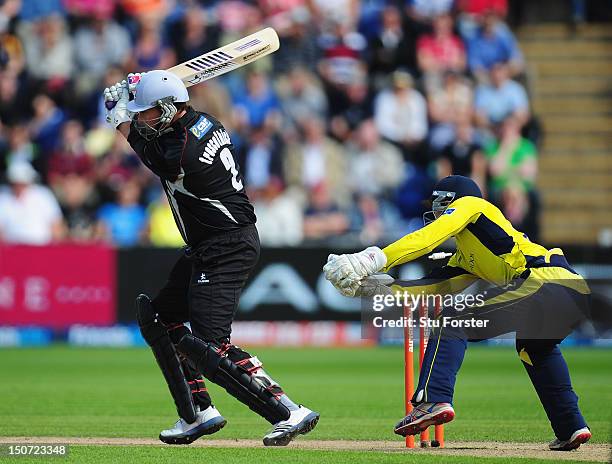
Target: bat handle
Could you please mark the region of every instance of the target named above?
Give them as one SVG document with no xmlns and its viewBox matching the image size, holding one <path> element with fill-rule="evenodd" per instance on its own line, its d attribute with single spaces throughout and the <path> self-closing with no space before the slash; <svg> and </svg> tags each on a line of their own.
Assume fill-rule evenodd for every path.
<svg viewBox="0 0 612 464">
<path fill-rule="evenodd" d="M 111 110 L 115 107 L 117 102 L 113 101 L 105 101 L 105 105 L 106 109 L 110 111 Z"/>
</svg>

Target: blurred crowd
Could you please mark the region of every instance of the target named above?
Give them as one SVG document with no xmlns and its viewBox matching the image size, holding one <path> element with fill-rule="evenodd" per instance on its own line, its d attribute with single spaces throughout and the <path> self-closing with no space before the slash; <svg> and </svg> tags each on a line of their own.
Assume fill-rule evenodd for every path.
<svg viewBox="0 0 612 464">
<path fill-rule="evenodd" d="M 250 198 L 255 205 L 263 245 L 292 246 L 303 244 L 357 245 L 388 242 L 422 226 L 421 217 L 436 179 L 451 174 L 470 175 L 515 225 L 531 236 L 537 236 L 538 197 L 536 192 L 538 124 L 530 112 L 523 56 L 512 31 L 505 22 L 507 0 L 216 0 L 3 0 L 0 11 L 0 242 L 40 244 L 58 241 L 84 242 L 105 241 L 120 246 L 180 246 L 182 242 L 157 179 L 142 165 L 125 140 L 106 125 L 101 89 L 123 79 L 130 72 L 168 68 L 267 26 L 274 26 L 282 40 L 279 52 L 225 76 L 190 88 L 191 105 L 220 119 L 231 134 Z"/>
</svg>

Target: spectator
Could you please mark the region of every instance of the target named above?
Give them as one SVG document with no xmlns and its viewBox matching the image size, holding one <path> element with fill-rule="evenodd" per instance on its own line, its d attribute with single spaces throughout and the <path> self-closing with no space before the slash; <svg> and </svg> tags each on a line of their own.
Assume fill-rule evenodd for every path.
<svg viewBox="0 0 612 464">
<path fill-rule="evenodd" d="M 336 0 L 332 1 L 326 0 L 312 0 L 308 3 L 314 16 L 314 20 L 319 24 L 324 24 L 330 20 L 334 21 L 342 21 L 348 29 L 355 30 L 358 22 L 359 10 L 359 0 Z"/>
<path fill-rule="evenodd" d="M 491 177 L 491 186 L 494 193 L 500 192 L 510 185 L 520 185 L 526 190 L 533 189 L 537 172 L 537 154 L 535 146 L 527 139 L 521 136 L 519 121 L 515 118 L 509 117 L 500 128 L 499 141 L 493 141 L 485 147 L 485 153 L 489 161 L 489 170 Z"/>
<path fill-rule="evenodd" d="M 108 203 L 101 207 L 98 213 L 99 220 L 97 230 L 97 236 L 114 244 L 123 247 L 136 245 L 141 242 L 145 229 L 147 220 L 145 208 L 138 203 L 141 191 L 137 182 L 133 178 L 123 182 L 121 187 L 116 193 L 116 203 Z"/>
<path fill-rule="evenodd" d="M 426 138 L 428 126 L 426 102 L 423 96 L 413 88 L 413 80 L 409 73 L 402 71 L 395 71 L 392 77 L 392 89 L 384 90 L 377 96 L 375 103 L 375 121 L 378 130 L 383 137 L 400 147 L 404 153 L 404 157 L 415 158 L 418 154 L 421 143 Z"/>
<path fill-rule="evenodd" d="M 66 115 L 63 109 L 57 105 L 53 99 L 45 94 L 39 94 L 34 97 L 32 104 L 34 113 L 29 125 L 29 129 L 33 140 L 41 150 L 43 157 L 48 157 L 57 146 L 62 127 L 66 119 Z"/>
<path fill-rule="evenodd" d="M 31 22 L 21 22 L 18 27 L 18 34 L 22 42 L 25 51 L 26 69 L 31 77 L 41 80 L 56 80 L 54 85 L 63 86 L 73 74 L 74 68 L 72 40 L 68 34 L 64 20 L 61 16 L 54 14 Z"/>
<path fill-rule="evenodd" d="M 306 15 L 305 23 L 310 21 L 310 13 L 307 7 L 306 0 L 285 0 L 280 2 L 275 0 L 257 0 L 257 4 L 264 17 L 264 21 L 274 27 L 277 32 L 283 36 L 290 28 L 297 13 Z"/>
<path fill-rule="evenodd" d="M 242 150 L 245 154 L 239 162 L 248 187 L 257 189 L 263 188 L 270 182 L 272 178 L 279 178 L 283 175 L 282 154 L 283 145 L 279 138 L 264 126 L 261 126 L 252 128 L 249 142 Z"/>
<path fill-rule="evenodd" d="M 362 34 L 369 40 L 373 39 L 380 31 L 381 27 L 381 15 L 390 2 L 386 0 L 360 0 L 359 9 L 360 7 L 358 30 Z"/>
<path fill-rule="evenodd" d="M 115 200 L 116 194 L 126 180 L 138 176 L 139 171 L 143 170 L 140 161 L 129 145 L 126 139 L 113 133 L 114 140 L 110 149 L 98 160 L 95 173 L 96 179 L 102 200 L 109 203 Z"/>
<path fill-rule="evenodd" d="M 353 190 L 360 193 L 381 196 L 388 196 L 403 180 L 405 168 L 401 153 L 394 145 L 381 140 L 373 120 L 367 120 L 361 124 L 355 135 L 356 141 L 352 148 L 349 176 Z"/>
<path fill-rule="evenodd" d="M 339 206 L 330 194 L 328 187 L 323 181 L 310 189 L 309 196 L 309 202 L 304 214 L 304 238 L 308 240 L 320 240 L 341 235 L 347 231 L 349 225 L 347 216 L 341 211 Z"/>
<path fill-rule="evenodd" d="M 504 63 L 497 63 L 492 68 L 490 74 L 490 84 L 482 84 L 477 87 L 475 95 L 475 107 L 477 120 L 482 127 L 489 128 L 499 124 L 509 117 L 513 117 L 522 127 L 529 119 L 529 103 L 527 93 L 521 84 L 509 78 L 509 67 Z"/>
<path fill-rule="evenodd" d="M 500 18 L 504 18 L 508 12 L 508 0 L 458 0 L 458 9 L 462 12 L 476 17 L 481 16 L 490 11 L 494 11 Z"/>
<path fill-rule="evenodd" d="M 7 71 L 15 75 L 19 74 L 23 70 L 25 63 L 25 57 L 22 44 L 19 38 L 15 35 L 6 31 L 3 27 L 2 22 L 3 20 L 0 12 L 0 69 Z M 0 11 L 7 4 L 5 1 L 5 5 L 0 6 Z"/>
<path fill-rule="evenodd" d="M 59 15 L 64 13 L 63 0 L 22 0 L 19 1 L 21 8 L 19 12 L 19 18 L 22 20 L 27 22 L 32 21 L 55 14 Z"/>
<path fill-rule="evenodd" d="M 92 176 L 94 167 L 93 160 L 85 150 L 83 135 L 83 127 L 81 123 L 75 120 L 70 120 L 63 126 L 60 146 L 51 156 L 47 168 L 47 176 L 50 186 L 55 190 L 56 184 L 63 184 L 62 178 L 67 175 L 74 174 L 81 176 Z"/>
<path fill-rule="evenodd" d="M 279 85 L 279 94 L 283 116 L 283 129 L 294 131 L 307 120 L 311 118 L 323 119 L 327 113 L 327 100 L 325 95 L 319 84 L 319 80 L 304 68 L 300 67 L 295 67 L 290 72 L 286 78 L 280 80 Z"/>
<path fill-rule="evenodd" d="M 19 81 L 16 74 L 11 71 L 0 71 L 0 120 L 3 124 L 16 125 L 25 119 L 27 111 L 27 95 Z"/>
<path fill-rule="evenodd" d="M 572 18 L 571 16 L 572 25 L 576 26 L 576 25 L 584 23 L 586 19 L 586 9 L 587 11 L 586 4 L 586 0 L 571 0 L 572 12 Z"/>
<path fill-rule="evenodd" d="M 479 186 L 486 197 L 487 164 L 483 153 L 481 144 L 474 128 L 469 119 L 463 119 L 456 125 L 456 138 L 442 150 L 437 162 L 437 178 L 439 179 L 451 175 L 460 175 L 472 178 Z"/>
<path fill-rule="evenodd" d="M 180 20 L 175 22 L 170 29 L 170 39 L 176 55 L 177 62 L 183 62 L 215 49 L 219 47 L 220 30 L 215 24 L 211 24 L 208 14 L 204 8 L 193 6 L 186 9 Z"/>
<path fill-rule="evenodd" d="M 80 242 L 89 242 L 95 239 L 96 229 L 96 217 L 98 205 L 98 196 L 93 182 L 91 176 L 80 174 L 77 172 L 71 172 L 56 180 L 55 189 L 66 225 L 67 229 L 67 238 L 73 241 Z"/>
<path fill-rule="evenodd" d="M 330 130 L 332 135 L 338 140 L 342 142 L 348 141 L 352 136 L 354 130 L 364 121 L 373 117 L 373 96 L 370 90 L 368 81 L 365 75 L 360 74 L 345 86 L 340 91 L 335 93 L 335 98 L 330 101 L 330 105 L 332 117 L 330 121 Z"/>
<path fill-rule="evenodd" d="M 24 162 L 35 165 L 41 166 L 42 164 L 38 158 L 38 151 L 36 145 L 32 143 L 27 127 L 23 125 L 16 125 L 9 128 L 8 133 L 8 149 L 5 158 L 7 167 L 14 162 Z"/>
<path fill-rule="evenodd" d="M 149 216 L 148 231 L 148 238 L 150 243 L 156 247 L 161 247 L 178 248 L 185 245 L 185 243 L 175 223 L 174 217 L 167 198 L 166 194 L 162 192 L 156 201 L 151 204 L 148 209 Z"/>
<path fill-rule="evenodd" d="M 160 20 L 158 17 L 152 14 L 139 16 L 138 29 L 138 34 L 133 49 L 133 53 L 128 64 L 129 69 L 140 72 L 156 69 L 166 69 L 175 64 L 175 56 L 173 51 L 162 42 Z"/>
<path fill-rule="evenodd" d="M 232 109 L 231 99 L 227 89 L 219 80 L 209 80 L 209 81 L 190 87 L 189 91 L 190 97 L 190 105 L 197 109 L 202 109 L 221 121 L 227 130 L 231 132 L 235 126 L 232 116 Z"/>
<path fill-rule="evenodd" d="M 311 16 L 307 8 L 303 7 L 297 7 L 291 11 L 291 22 L 287 29 L 278 32 L 281 38 L 282 46 L 273 56 L 274 62 L 274 73 L 286 74 L 293 68 L 298 67 L 302 67 L 306 69 L 315 69 L 319 58 L 319 48 L 317 42 L 317 32 L 311 20 Z"/>
<path fill-rule="evenodd" d="M 22 9 L 21 0 L 5 0 L 0 7 L 0 31 L 4 31 L 8 30 L 10 22 L 19 14 Z"/>
<path fill-rule="evenodd" d="M 326 85 L 333 87 L 338 86 L 342 86 L 352 81 L 357 77 L 364 73 L 366 67 L 362 59 L 362 55 L 366 49 L 367 43 L 363 36 L 351 28 L 350 21 L 343 17 L 330 20 L 331 26 L 329 32 L 322 34 L 319 39 L 319 45 L 323 53 L 323 57 L 319 65 L 319 71 Z"/>
<path fill-rule="evenodd" d="M 491 11 L 495 13 L 500 19 L 507 17 L 508 11 L 508 0 L 458 0 L 457 4 L 457 8 L 460 13 L 458 20 L 458 25 L 460 33 L 465 40 L 472 38 L 476 35 L 479 26 L 479 22 L 482 17 Z"/>
<path fill-rule="evenodd" d="M 535 193 L 535 181 L 537 174 L 537 154 L 535 146 L 528 140 L 521 136 L 519 121 L 515 118 L 509 117 L 500 128 L 499 142 L 495 141 L 485 147 L 485 153 L 489 162 L 489 170 L 491 178 L 491 197 L 501 208 L 507 218 L 518 228 L 533 238 L 537 237 L 538 231 L 536 216 L 537 212 L 537 197 Z"/>
<path fill-rule="evenodd" d="M 434 18 L 433 23 L 433 33 L 422 36 L 417 43 L 417 56 L 419 68 L 424 75 L 427 89 L 431 89 L 440 84 L 442 73 L 446 71 L 452 71 L 460 73 L 464 71 L 466 62 L 465 52 L 463 44 L 459 38 L 453 32 L 453 18 L 448 14 L 442 14 Z"/>
<path fill-rule="evenodd" d="M 422 216 L 425 211 L 425 205 L 423 200 L 430 197 L 433 185 L 432 180 L 424 168 L 407 163 L 406 168 L 406 172 L 403 183 L 399 187 L 396 193 L 394 202 L 399 209 L 402 216 L 408 223 L 406 229 L 406 233 L 417 229 L 423 226 Z"/>
<path fill-rule="evenodd" d="M 256 20 L 261 19 L 261 15 L 258 9 L 253 5 L 243 1 L 233 0 L 225 0 L 217 3 L 216 8 L 216 15 L 218 19 L 220 28 L 225 33 L 221 40 L 223 42 L 228 43 L 239 38 L 238 35 L 247 30 L 251 21 L 250 17 L 255 17 Z M 243 33 L 241 36 L 247 35 Z"/>
<path fill-rule="evenodd" d="M 349 214 L 350 222 L 350 229 L 354 235 L 356 235 L 361 244 L 384 243 L 390 242 L 398 239 L 405 234 L 404 224 L 399 213 L 395 207 L 387 201 L 378 199 L 376 196 L 369 194 L 359 194 Z"/>
<path fill-rule="evenodd" d="M 109 18 L 113 15 L 115 8 L 116 0 L 63 0 L 63 4 L 68 14 L 80 19 L 85 18 L 97 17 L 102 18 Z"/>
<path fill-rule="evenodd" d="M 409 16 L 414 20 L 423 23 L 429 23 L 437 16 L 444 14 L 449 14 L 451 11 L 453 6 L 454 0 L 407 0 L 407 11 Z"/>
<path fill-rule="evenodd" d="M 451 71 L 445 73 L 442 87 L 435 89 L 428 93 L 428 106 L 430 119 L 436 124 L 449 123 L 471 116 L 473 109 L 473 92 L 469 82 L 458 73 Z"/>
<path fill-rule="evenodd" d="M 252 195 L 256 215 L 258 219 L 256 223 L 262 245 L 275 247 L 286 246 L 295 246 L 301 244 L 303 237 L 303 216 L 301 206 L 298 198 L 283 189 L 282 181 L 275 176 L 262 188 Z"/>
<path fill-rule="evenodd" d="M 369 45 L 370 51 L 369 68 L 371 72 L 380 77 L 386 76 L 399 68 L 404 68 L 414 70 L 416 69 L 416 64 L 415 47 L 411 37 L 406 34 L 403 26 L 401 13 L 397 7 L 393 5 L 387 5 L 381 13 L 381 28 L 377 35 L 371 40 Z"/>
<path fill-rule="evenodd" d="M 300 189 L 304 187 L 310 189 L 318 185 L 324 184 L 326 193 L 329 189 L 333 198 L 341 204 L 345 204 L 348 200 L 348 183 L 346 177 L 348 169 L 346 156 L 341 145 L 326 137 L 323 121 L 316 119 L 310 119 L 303 124 L 304 140 L 301 144 L 289 144 L 285 156 L 285 178 L 289 186 L 293 186 Z"/>
<path fill-rule="evenodd" d="M 509 28 L 502 22 L 494 11 L 489 11 L 480 18 L 481 25 L 477 30 L 473 37 L 467 39 L 468 57 L 468 66 L 473 75 L 475 75 L 480 82 L 485 82 L 488 74 L 497 63 L 502 62 L 508 63 L 510 75 L 514 76 L 522 71 L 524 66 L 523 57 L 516 40 Z"/>
<path fill-rule="evenodd" d="M 469 81 L 453 71 L 447 71 L 443 79 L 443 83 L 441 88 L 435 88 L 428 93 L 428 105 L 430 120 L 433 126 L 429 135 L 429 144 L 434 153 L 438 152 L 447 145 L 451 143 L 455 137 L 456 125 L 459 122 L 472 119 L 473 115 L 473 91 Z"/>
<path fill-rule="evenodd" d="M 76 64 L 82 74 L 79 74 L 79 81 L 91 91 L 93 86 L 97 86 L 109 67 L 126 65 L 131 49 L 131 42 L 128 32 L 121 26 L 102 13 L 96 13 L 96 15 L 90 18 L 78 28 L 74 36 L 74 44 Z M 89 85 L 84 81 L 89 80 Z"/>
<path fill-rule="evenodd" d="M 247 77 L 245 91 L 236 97 L 234 102 L 238 121 L 239 121 L 239 127 L 269 126 L 273 126 L 277 124 L 279 113 L 279 104 L 275 92 L 271 87 L 265 74 L 258 71 L 251 71 Z"/>
<path fill-rule="evenodd" d="M 37 174 L 31 165 L 24 161 L 15 161 L 8 166 L 7 173 L 7 180 L 10 187 L 0 190 L 0 240 L 9 243 L 14 243 L 34 245 L 44 245 L 61 239 L 64 233 L 64 229 L 61 211 L 56 199 L 48 188 L 36 183 Z"/>
<path fill-rule="evenodd" d="M 127 14 L 137 17 L 140 17 L 147 14 L 156 17 L 162 16 L 167 7 L 167 0 L 117 0 Z"/>
<path fill-rule="evenodd" d="M 61 194 L 59 198 L 62 212 L 67 228 L 67 238 L 73 241 L 80 242 L 90 242 L 95 239 L 96 229 L 96 215 L 98 203 L 94 185 L 88 177 L 84 176 L 70 175 L 65 180 Z"/>
</svg>

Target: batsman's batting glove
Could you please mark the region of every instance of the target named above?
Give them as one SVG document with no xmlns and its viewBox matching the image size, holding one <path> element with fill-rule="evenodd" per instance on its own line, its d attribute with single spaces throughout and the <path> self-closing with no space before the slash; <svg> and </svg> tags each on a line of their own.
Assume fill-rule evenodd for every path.
<svg viewBox="0 0 612 464">
<path fill-rule="evenodd" d="M 105 88 L 103 92 L 105 101 L 110 101 L 117 102 L 121 96 L 120 93 L 122 87 L 126 85 L 127 81 L 123 79 L 123 81 L 115 83 L 115 84 L 109 87 Z"/>
<path fill-rule="evenodd" d="M 122 87 L 126 85 L 126 80 L 124 80 L 104 89 L 103 94 L 105 103 L 106 111 L 106 121 L 110 124 L 112 124 L 112 118 L 111 113 L 116 104 L 120 98 L 120 91 Z"/>
<path fill-rule="evenodd" d="M 121 124 L 125 122 L 131 122 L 133 115 L 127 108 L 127 105 L 129 101 L 129 94 L 127 82 L 123 81 L 119 87 L 115 85 L 105 90 L 105 101 L 114 101 L 115 105 L 112 109 L 107 111 L 107 121 L 116 128 Z M 106 98 L 108 93 L 109 99 Z"/>
<path fill-rule="evenodd" d="M 359 253 L 338 255 L 329 255 L 327 264 L 323 268 L 326 279 L 332 283 L 344 296 L 356 296 L 361 280 L 376 273 L 386 265 L 387 260 L 386 256 L 379 247 L 369 247 Z"/>
<path fill-rule="evenodd" d="M 141 73 L 129 73 L 127 76 L 128 90 L 131 95 L 133 95 L 135 91 L 137 85 L 140 81 L 142 77 L 147 73 L 143 72 Z"/>
</svg>

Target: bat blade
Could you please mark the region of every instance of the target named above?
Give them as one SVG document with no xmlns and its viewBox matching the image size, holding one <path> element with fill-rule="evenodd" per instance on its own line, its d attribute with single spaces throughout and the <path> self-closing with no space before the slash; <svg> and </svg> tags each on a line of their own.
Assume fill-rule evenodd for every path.
<svg viewBox="0 0 612 464">
<path fill-rule="evenodd" d="M 268 27 L 236 41 L 177 65 L 166 70 L 176 75 L 182 80 L 186 87 L 192 86 L 216 77 L 255 61 L 276 51 L 280 48 L 280 41 L 274 28 Z M 105 101 L 106 108 L 110 110 L 115 106 L 116 102 L 112 101 Z M 136 75 L 129 79 L 140 79 Z"/>
<path fill-rule="evenodd" d="M 167 70 L 179 77 L 187 87 L 194 85 L 219 76 L 257 60 L 278 50 L 280 46 L 279 38 L 275 30 L 269 27 L 212 51 L 175 66 Z"/>
</svg>

